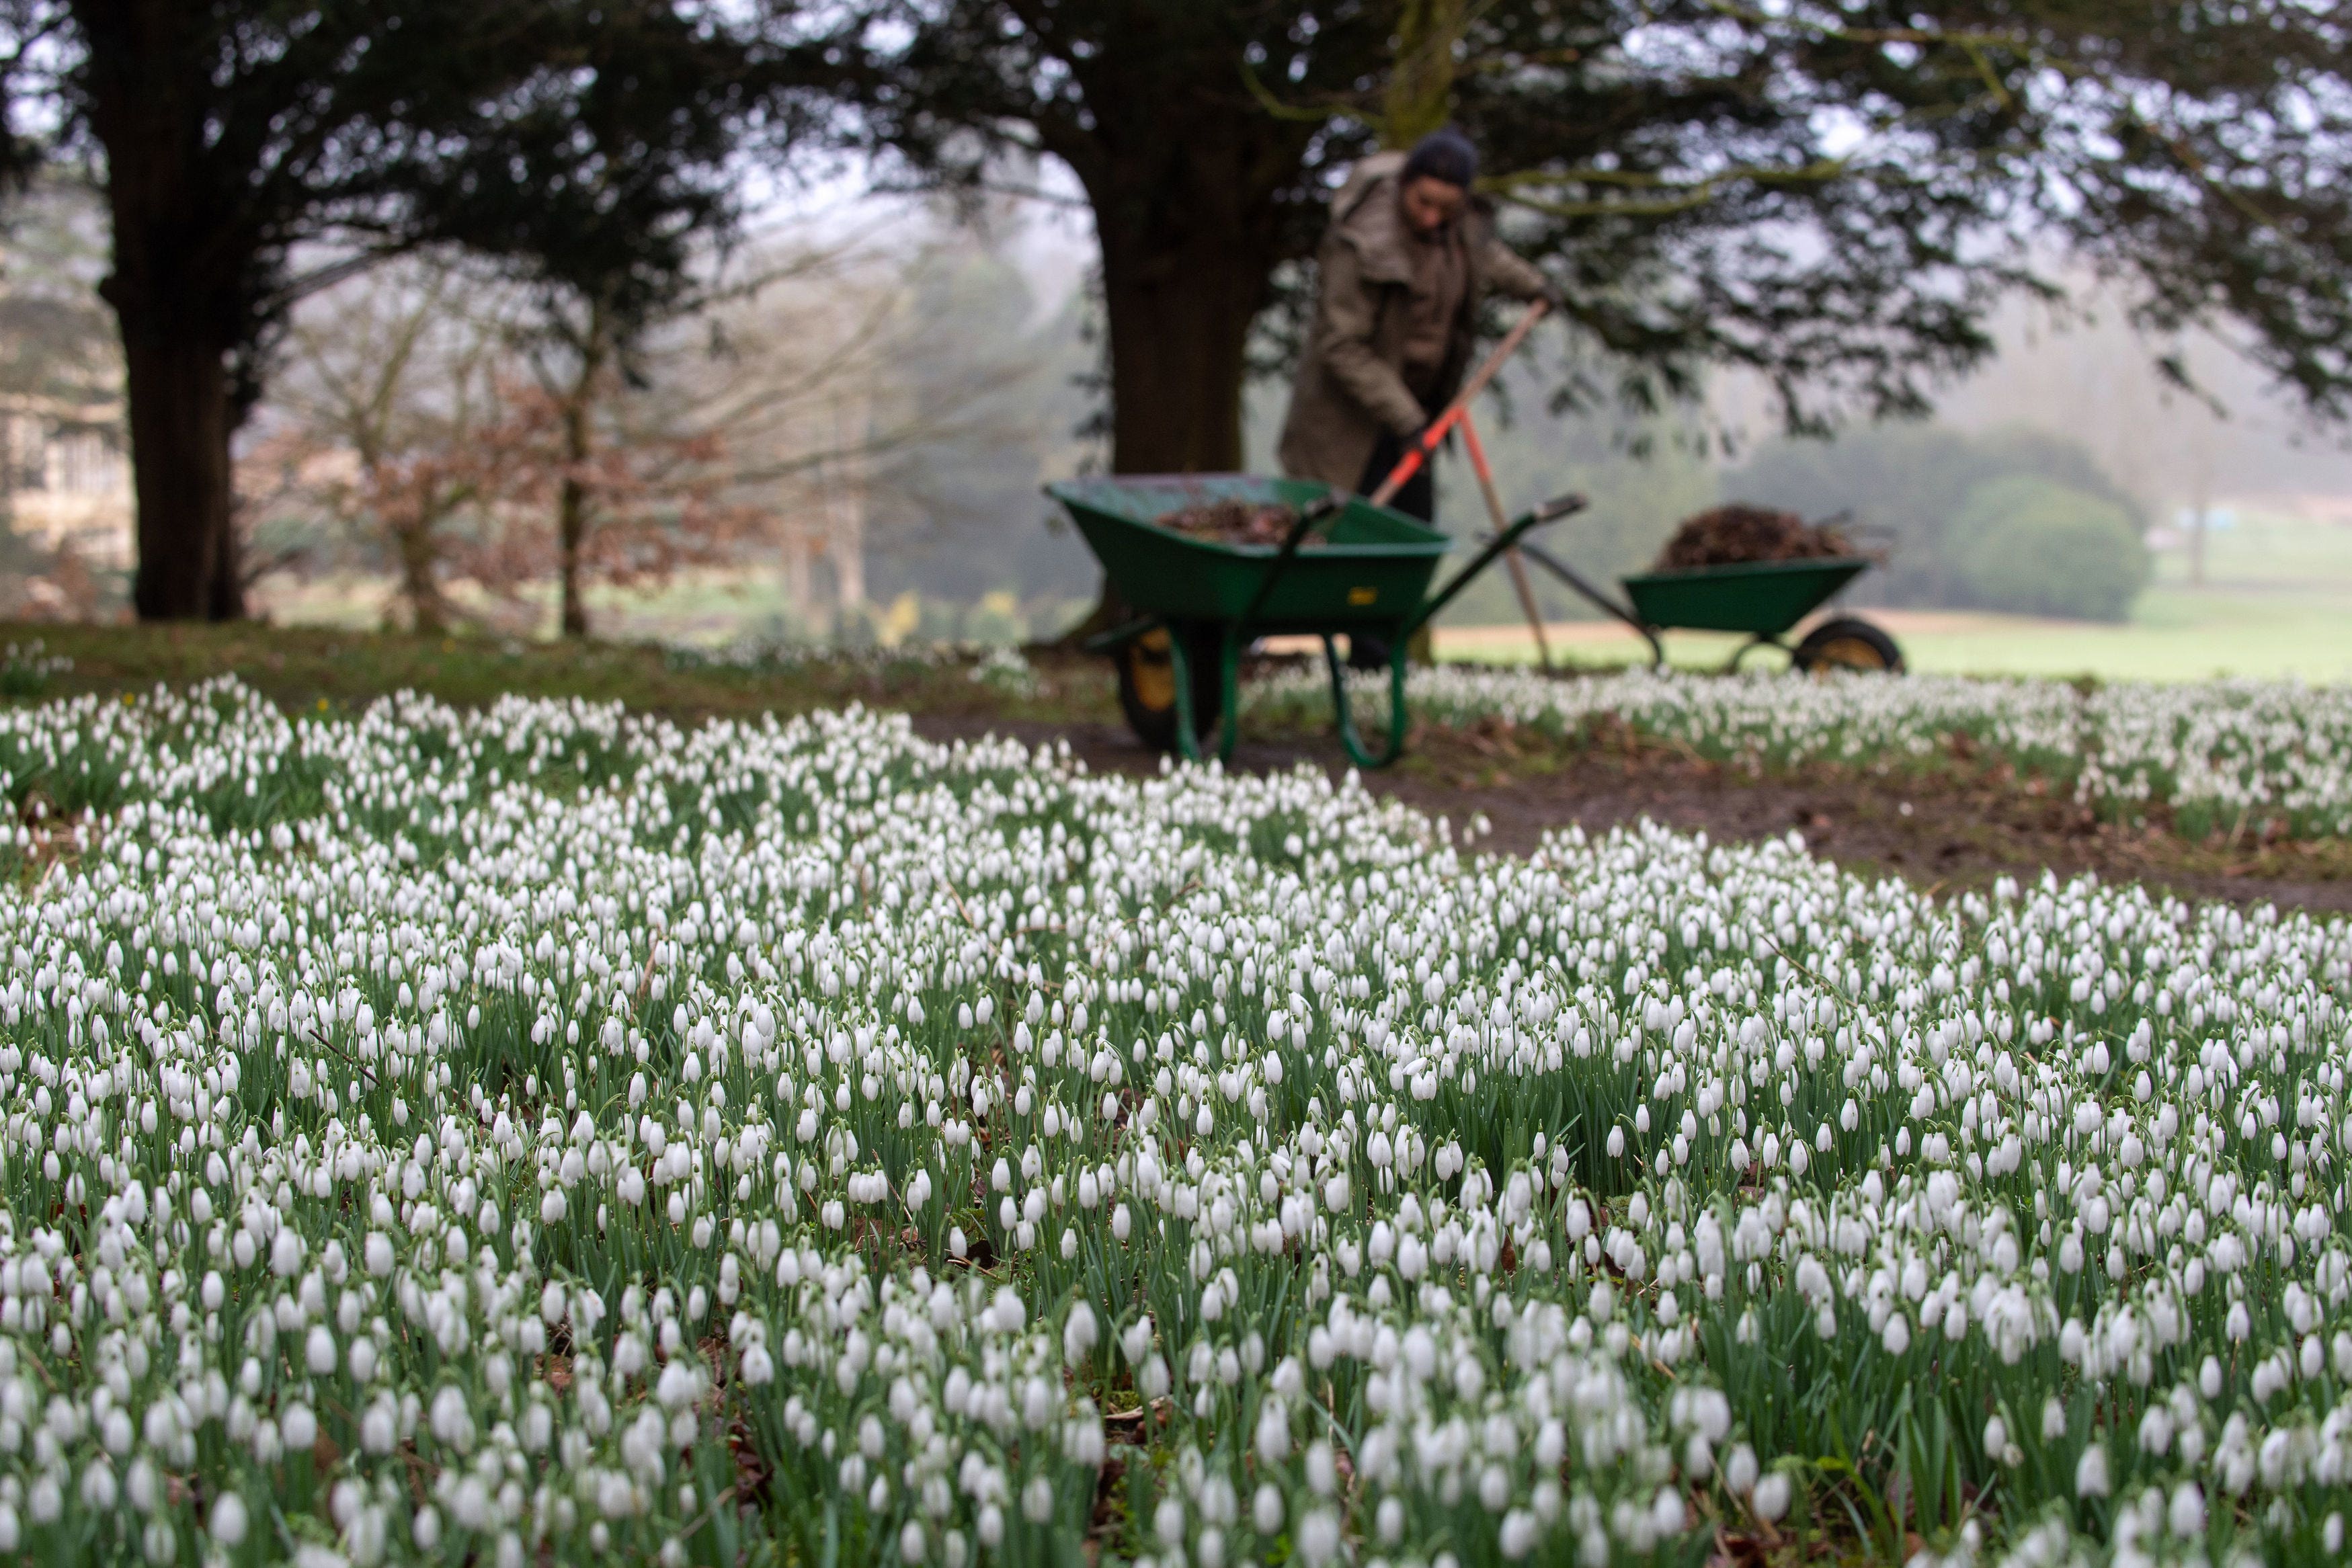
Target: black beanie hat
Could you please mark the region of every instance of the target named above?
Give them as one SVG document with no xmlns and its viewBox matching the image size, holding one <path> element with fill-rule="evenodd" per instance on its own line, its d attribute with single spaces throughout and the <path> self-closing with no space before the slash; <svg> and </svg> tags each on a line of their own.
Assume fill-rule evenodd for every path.
<svg viewBox="0 0 2352 1568">
<path fill-rule="evenodd" d="M 1466 190 L 1475 182 L 1479 157 L 1474 145 L 1460 131 L 1446 127 L 1424 136 L 1410 152 L 1402 171 L 1402 181 L 1408 183 L 1418 177 L 1431 177 Z"/>
</svg>

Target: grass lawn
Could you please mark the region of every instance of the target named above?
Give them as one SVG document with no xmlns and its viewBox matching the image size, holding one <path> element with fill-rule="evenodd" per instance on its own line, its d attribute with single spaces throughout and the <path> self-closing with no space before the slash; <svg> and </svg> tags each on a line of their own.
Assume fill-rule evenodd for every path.
<svg viewBox="0 0 2352 1568">
<path fill-rule="evenodd" d="M 141 691 L 161 683 L 176 686 L 223 674 L 235 674 L 283 707 L 296 709 L 363 703 L 388 692 L 411 688 L 463 706 L 484 706 L 507 695 L 613 701 L 680 719 L 798 712 L 854 703 L 925 713 L 1000 715 L 1013 718 L 1094 717 L 1115 714 L 1108 664 L 1097 658 L 1047 661 L 1034 692 L 1011 692 L 975 680 L 973 659 L 952 655 L 872 653 L 749 669 L 695 664 L 644 644 L 538 643 L 467 636 L 440 638 L 323 627 L 276 627 L 253 622 L 224 626 L 0 626 L 0 641 L 22 645 L 38 640 L 48 653 L 70 657 L 73 668 L 47 683 L 46 695 Z"/>
</svg>

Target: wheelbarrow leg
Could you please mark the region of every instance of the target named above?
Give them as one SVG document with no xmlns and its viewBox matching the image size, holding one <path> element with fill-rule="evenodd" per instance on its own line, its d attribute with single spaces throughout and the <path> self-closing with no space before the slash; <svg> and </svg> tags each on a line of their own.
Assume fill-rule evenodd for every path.
<svg viewBox="0 0 2352 1568">
<path fill-rule="evenodd" d="M 1221 761 L 1229 760 L 1238 737 L 1238 667 L 1240 653 L 1238 623 L 1229 623 L 1218 637 L 1216 645 L 1220 666 L 1218 677 L 1222 700 L 1215 755 Z M 1176 685 L 1177 739 L 1180 754 L 1186 761 L 1197 763 L 1204 759 L 1199 742 L 1186 637 L 1171 633 L 1171 669 Z"/>
<path fill-rule="evenodd" d="M 1405 687 L 1408 650 L 1405 640 L 1401 637 L 1391 643 L 1389 664 L 1391 701 L 1389 730 L 1382 751 L 1376 756 L 1365 747 L 1354 726 L 1349 697 L 1345 667 L 1338 653 L 1334 637 L 1327 632 L 1322 638 L 1333 698 L 1337 726 L 1343 748 L 1355 765 L 1365 769 L 1380 769 L 1394 762 L 1403 750 L 1407 728 L 1407 711 Z"/>
<path fill-rule="evenodd" d="M 1218 755 L 1220 761 L 1229 761 L 1237 741 L 1240 703 L 1238 685 L 1238 674 L 1243 650 L 1243 626 L 1237 622 L 1228 625 L 1221 641 L 1220 686 L 1222 701 Z"/>
<path fill-rule="evenodd" d="M 1175 686 L 1176 737 L 1179 755 L 1187 762 L 1199 763 L 1202 759 L 1196 735 L 1196 720 L 1190 659 L 1185 644 L 1187 640 L 1171 627 L 1170 640 L 1171 666 Z"/>
</svg>

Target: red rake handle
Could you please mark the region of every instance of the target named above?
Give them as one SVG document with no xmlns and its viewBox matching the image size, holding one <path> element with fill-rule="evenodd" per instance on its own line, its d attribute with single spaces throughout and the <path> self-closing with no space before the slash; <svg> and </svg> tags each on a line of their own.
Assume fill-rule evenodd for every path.
<svg viewBox="0 0 2352 1568">
<path fill-rule="evenodd" d="M 1425 464 L 1476 398 L 1492 381 L 1548 308 L 1547 303 L 1538 299 L 1531 305 L 1436 420 L 1430 423 L 1369 499 L 1374 506 L 1385 505 Z"/>
</svg>

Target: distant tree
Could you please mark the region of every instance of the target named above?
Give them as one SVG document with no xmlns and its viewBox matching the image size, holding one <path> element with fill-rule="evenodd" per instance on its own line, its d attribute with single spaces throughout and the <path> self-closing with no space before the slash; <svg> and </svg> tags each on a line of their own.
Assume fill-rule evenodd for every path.
<svg viewBox="0 0 2352 1568">
<path fill-rule="evenodd" d="M 923 433 L 877 468 L 873 580 L 878 599 L 910 591 L 944 604 L 972 606 L 992 593 L 1058 606 L 1092 593 L 1095 575 L 1039 485 L 1074 471 L 1086 450 L 1071 435 L 1086 413 L 1087 394 L 1075 382 L 1090 361 L 1075 298 L 1045 320 L 1036 320 L 1036 298 L 1014 265 L 980 246 L 964 245 L 924 257 L 913 269 L 899 340 L 908 350 L 893 360 L 902 414 Z"/>
<path fill-rule="evenodd" d="M 0 392 L 90 403 L 111 403 L 121 398 L 121 369 L 120 344 L 110 315 L 94 287 L 106 269 L 104 220 L 95 192 L 70 177 L 40 177 L 0 214 Z"/>
<path fill-rule="evenodd" d="M 1918 413 L 1937 376 L 1967 370 L 1992 350 L 1986 316 L 2004 293 L 2051 288 L 2038 258 L 2064 247 L 2131 286 L 2137 319 L 2155 329 L 2228 317 L 2272 373 L 2331 417 L 2352 402 L 2352 88 L 2339 14 L 2305 0 L 2194 0 L 2170 6 L 2072 0 L 1872 0 L 1760 7 L 1714 0 L 871 0 L 835 41 L 839 85 L 866 141 L 923 183 L 978 192 L 1050 159 L 1076 174 L 1100 240 L 1115 467 L 1216 469 L 1240 462 L 1238 400 L 1253 327 L 1266 306 L 1300 299 L 1293 265 L 1310 254 L 1339 164 L 1451 115 L 1483 143 L 1508 234 L 1564 287 L 1580 361 L 1558 389 L 1565 401 L 1651 410 L 1696 394 L 1710 367 L 1738 366 L 1767 377 L 1793 424 L 1819 427 L 1842 412 Z"/>
<path fill-rule="evenodd" d="M 336 539 L 299 525 L 331 519 L 366 570 L 392 567 L 398 618 L 425 632 L 465 619 L 534 627 L 544 620 L 536 592 L 554 579 L 559 626 L 585 627 L 591 589 L 656 587 L 684 567 L 783 565 L 786 580 L 804 587 L 812 560 L 828 559 L 845 610 L 863 603 L 863 510 L 908 452 L 961 441 L 984 451 L 992 394 L 1026 367 L 948 375 L 936 364 L 940 330 L 911 304 L 894 264 L 851 244 L 750 244 L 724 273 L 698 268 L 690 308 L 649 322 L 619 350 L 583 363 L 577 344 L 614 340 L 578 330 L 580 317 L 548 319 L 546 297 L 486 273 L 480 257 L 407 257 L 347 279 L 299 306 L 240 465 L 241 499 L 265 526 L 311 547 L 287 566 L 299 573 L 336 556 Z"/>
<path fill-rule="evenodd" d="M 443 266 L 394 264 L 322 294 L 298 311 L 288 333 L 282 370 L 263 412 L 261 437 L 240 468 L 278 481 L 240 482 L 241 500 L 250 506 L 267 496 L 269 510 L 312 507 L 391 558 L 402 620 L 419 632 L 440 632 L 454 619 L 442 569 L 455 548 L 452 528 L 471 523 L 476 536 L 519 480 L 529 422 L 518 420 L 499 382 L 516 370 L 505 351 L 510 302 Z"/>
<path fill-rule="evenodd" d="M 245 593 L 233 525 L 230 438 L 258 394 L 277 337 L 296 299 L 373 258 L 428 240 L 451 240 L 511 255 L 530 246 L 585 242 L 572 214 L 628 214 L 599 230 L 594 267 L 615 286 L 608 308 L 624 313 L 661 290 L 690 253 L 694 231 L 727 211 L 712 184 L 677 177 L 681 162 L 714 160 L 730 127 L 760 99 L 752 57 L 717 6 L 651 0 L 0 0 L 0 79 L 14 128 L 48 116 L 59 128 L 48 149 L 97 168 L 110 208 L 114 260 L 101 290 L 119 319 L 124 352 L 138 514 L 137 612 L 149 619 L 236 617 Z M 662 199 L 647 200 L 640 161 L 657 165 Z M 17 162 L 30 155 L 21 137 L 5 150 Z M 297 256 L 334 256 L 309 271 Z"/>
</svg>

